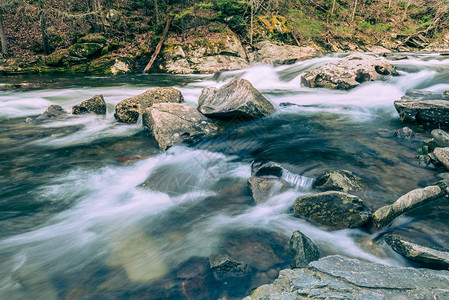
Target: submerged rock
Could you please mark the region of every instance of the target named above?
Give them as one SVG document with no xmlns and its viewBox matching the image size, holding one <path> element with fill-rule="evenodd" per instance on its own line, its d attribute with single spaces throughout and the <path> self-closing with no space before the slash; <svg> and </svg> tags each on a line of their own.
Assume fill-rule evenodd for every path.
<svg viewBox="0 0 449 300">
<path fill-rule="evenodd" d="M 140 115 L 144 113 L 147 108 L 152 106 L 155 103 L 180 103 L 184 101 L 184 99 L 180 91 L 176 89 L 172 88 L 160 88 L 157 87 L 149 89 L 143 93 L 131 98 L 126 99 L 120 102 L 116 106 L 116 111 L 114 115 L 116 119 L 121 122 L 128 123 L 136 123 Z"/>
<path fill-rule="evenodd" d="M 306 71 L 301 77 L 301 82 L 308 87 L 322 87 L 336 89 L 342 89 L 346 90 L 356 87 L 364 82 L 370 81 L 381 80 L 390 75 L 398 75 L 395 69 L 387 60 L 370 55 L 364 54 L 354 54 L 334 62 L 332 62 L 320 67 Z"/>
<path fill-rule="evenodd" d="M 417 244 L 406 240 L 395 234 L 390 234 L 385 236 L 385 240 L 387 244 L 391 246 L 393 250 L 411 260 L 430 268 L 449 269 L 449 251 L 442 251 L 428 247 Z"/>
<path fill-rule="evenodd" d="M 371 225 L 373 229 L 378 229 L 386 226 L 390 224 L 394 219 L 403 214 L 415 208 L 425 204 L 429 202 L 440 198 L 444 196 L 444 192 L 442 190 L 439 186 L 435 185 L 436 186 L 429 186 L 425 188 L 413 190 L 406 194 L 402 196 L 391 205 L 384 206 L 378 209 L 372 216 Z"/>
<path fill-rule="evenodd" d="M 216 280 L 220 281 L 237 280 L 251 276 L 252 271 L 250 266 L 243 262 L 233 260 L 226 255 L 214 255 L 216 256 L 211 256 L 210 261 L 210 265 L 213 272 Z"/>
<path fill-rule="evenodd" d="M 285 192 L 293 187 L 284 180 L 280 178 L 258 177 L 250 177 L 248 180 L 248 188 L 250 193 L 252 197 L 256 203 L 263 203 L 272 197 L 276 195 Z"/>
<path fill-rule="evenodd" d="M 105 115 L 106 113 L 106 104 L 104 100 L 103 95 L 97 95 L 95 96 L 82 102 L 78 105 L 73 106 L 72 109 L 72 114 L 86 114 L 91 113 L 99 115 Z"/>
<path fill-rule="evenodd" d="M 449 298 L 449 272 L 401 267 L 393 267 L 381 264 L 364 262 L 356 259 L 352 259 L 337 255 L 326 257 L 311 263 L 304 269 L 287 269 L 280 272 L 278 279 L 272 284 L 260 286 L 243 300 L 282 299 L 307 299 L 311 298 L 330 299 L 444 299 Z"/>
<path fill-rule="evenodd" d="M 437 146 L 442 147 L 449 147 L 449 134 L 446 132 L 440 129 L 435 129 L 433 130 L 432 130 L 431 134 Z"/>
<path fill-rule="evenodd" d="M 191 106 L 185 104 L 173 103 L 157 103 L 146 110 L 143 116 L 143 121 L 144 127 L 150 131 L 158 143 L 160 148 L 164 150 L 173 145 L 183 142 L 193 142 L 202 137 L 215 134 L 218 128 L 203 115 Z"/>
<path fill-rule="evenodd" d="M 404 127 L 396 131 L 392 134 L 396 137 L 400 139 L 411 140 L 415 138 L 415 132 L 411 129 L 408 127 Z"/>
<path fill-rule="evenodd" d="M 35 119 L 40 121 L 56 119 L 65 117 L 67 114 L 67 113 L 61 106 L 57 105 L 50 105 L 42 114 Z"/>
<path fill-rule="evenodd" d="M 289 242 L 289 251 L 293 258 L 291 264 L 292 268 L 303 268 L 307 266 L 310 262 L 320 259 L 320 254 L 318 248 L 313 242 L 312 240 L 305 235 L 299 231 L 295 231 L 292 235 Z"/>
<path fill-rule="evenodd" d="M 362 189 L 363 185 L 361 182 L 361 178 L 357 176 L 352 172 L 347 170 L 330 170 L 332 171 L 327 171 L 322 175 L 318 177 L 313 186 L 316 189 L 326 191 L 332 190 L 335 191 L 341 191 L 345 192 L 358 191 Z"/>
<path fill-rule="evenodd" d="M 401 100 L 394 102 L 395 107 L 402 121 L 406 123 L 419 124 L 449 125 L 449 96 L 428 91 L 414 90 L 408 90 Z"/>
<path fill-rule="evenodd" d="M 355 196 L 341 192 L 333 191 L 326 192 L 309 195 L 301 196 L 297 198 L 293 206 L 294 213 L 318 224 L 326 226 L 335 229 L 340 229 L 358 227 L 363 225 L 369 220 L 369 214 L 366 210 L 361 199 Z"/>
<path fill-rule="evenodd" d="M 269 41 L 262 41 L 256 45 L 257 51 L 248 55 L 250 63 L 270 63 L 276 65 L 288 64 L 292 64 L 304 60 L 322 56 L 321 52 L 311 47 L 301 47 L 289 45 L 278 45 L 273 43 Z"/>
<path fill-rule="evenodd" d="M 205 115 L 212 118 L 239 118 L 254 119 L 267 116 L 275 111 L 274 107 L 258 90 L 254 88 L 250 82 L 244 79 L 235 79 L 218 89 L 213 87 L 204 89 L 199 99 L 199 103 L 198 110 Z"/>
</svg>

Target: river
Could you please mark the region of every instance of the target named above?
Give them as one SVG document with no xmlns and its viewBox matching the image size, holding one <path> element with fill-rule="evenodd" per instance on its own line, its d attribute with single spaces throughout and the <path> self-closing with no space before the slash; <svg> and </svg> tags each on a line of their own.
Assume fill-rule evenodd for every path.
<svg viewBox="0 0 449 300">
<path fill-rule="evenodd" d="M 384 133 L 403 128 L 393 105 L 408 89 L 416 88 L 439 92 L 449 89 L 449 58 L 429 53 L 406 53 L 409 59 L 392 61 L 401 75 L 382 82 L 371 82 L 349 91 L 304 88 L 300 84 L 300 73 L 339 58 L 337 54 L 284 66 L 257 65 L 246 70 L 227 72 L 214 75 L 129 75 L 113 77 L 77 76 L 28 76 L 0 79 L 10 83 L 25 81 L 45 84 L 45 88 L 26 91 L 0 92 L 0 299 L 238 299 L 248 294 L 251 289 L 274 280 L 279 270 L 289 266 L 288 259 L 269 246 L 299 230 L 310 237 L 319 247 L 322 255 L 337 254 L 395 266 L 415 266 L 390 249 L 379 237 L 359 229 L 330 231 L 293 216 L 291 207 L 296 197 L 313 192 L 311 182 L 326 170 L 347 169 L 359 175 L 366 186 L 363 200 L 371 211 L 390 203 L 408 191 L 434 183 L 443 170 L 420 166 L 414 159 L 424 140 L 430 137 L 430 130 L 419 126 L 410 126 L 418 134 L 415 140 L 400 140 Z M 246 78 L 276 106 L 277 112 L 269 117 L 249 122 L 229 124 L 223 132 L 198 144 L 173 146 L 166 153 L 158 150 L 156 142 L 144 134 L 141 123 L 130 125 L 114 122 L 114 107 L 118 102 L 155 86 L 171 86 L 181 90 L 187 104 L 196 107 L 202 88 L 222 85 L 237 77 Z M 449 248 L 449 203 L 439 201 L 401 217 L 388 229 L 408 233 L 428 243 Z M 255 206 L 247 190 L 247 180 L 251 175 L 251 162 L 263 160 L 280 162 L 292 172 L 284 178 L 296 187 L 265 202 Z M 108 105 L 106 116 L 84 115 L 46 123 L 25 123 L 26 117 L 40 115 L 50 104 L 58 104 L 70 112 L 72 106 L 97 94 L 103 94 Z M 208 257 L 225 251 L 254 263 L 252 276 L 233 282 L 217 282 L 207 269 Z"/>
</svg>

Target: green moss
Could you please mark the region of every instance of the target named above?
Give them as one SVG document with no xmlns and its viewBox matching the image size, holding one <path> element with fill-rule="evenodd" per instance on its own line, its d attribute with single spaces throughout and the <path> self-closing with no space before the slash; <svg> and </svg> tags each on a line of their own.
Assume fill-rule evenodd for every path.
<svg viewBox="0 0 449 300">
<path fill-rule="evenodd" d="M 68 49 L 69 53 L 73 56 L 80 57 L 93 57 L 99 53 L 103 47 L 99 44 L 93 43 L 86 43 L 80 44 L 82 43 L 78 43 L 73 45 Z"/>
<path fill-rule="evenodd" d="M 78 40 L 78 43 L 92 43 L 103 44 L 103 46 L 107 42 L 105 37 L 101 35 L 97 34 L 89 34 L 83 37 Z"/>
</svg>

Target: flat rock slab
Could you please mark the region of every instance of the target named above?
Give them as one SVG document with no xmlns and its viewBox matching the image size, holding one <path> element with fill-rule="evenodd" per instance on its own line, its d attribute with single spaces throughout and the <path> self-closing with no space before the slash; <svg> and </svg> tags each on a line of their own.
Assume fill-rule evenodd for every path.
<svg viewBox="0 0 449 300">
<path fill-rule="evenodd" d="M 215 134 L 218 128 L 203 115 L 194 108 L 186 104 L 172 103 L 158 103 L 147 109 L 143 116 L 143 121 L 144 127 L 152 133 L 162 150 L 166 150 L 170 146 L 184 142 L 194 142 L 202 137 Z"/>
<path fill-rule="evenodd" d="M 446 132 L 440 129 L 435 129 L 433 130 L 432 130 L 431 134 L 436 144 L 440 147 L 449 147 L 449 134 Z"/>
<path fill-rule="evenodd" d="M 358 227 L 363 225 L 369 220 L 369 214 L 365 209 L 363 202 L 359 197 L 341 192 L 333 191 L 326 192 L 309 195 L 301 196 L 297 198 L 293 206 L 294 213 L 318 224 L 326 226 L 335 229 L 340 229 Z"/>
<path fill-rule="evenodd" d="M 446 148 L 436 148 L 433 153 L 439 162 L 443 165 L 448 169 L 449 169 L 449 147 L 444 147 Z"/>
<path fill-rule="evenodd" d="M 311 47 L 301 47 L 289 45 L 281 45 L 275 44 L 269 41 L 263 41 L 255 45 L 260 49 L 255 52 L 248 55 L 249 61 L 252 63 L 270 63 L 276 65 L 291 64 L 308 59 L 322 56 L 321 52 Z"/>
<path fill-rule="evenodd" d="M 203 90 L 198 102 L 199 103 L 198 110 L 208 117 L 215 118 L 224 118 L 228 119 L 233 118 L 254 119 L 266 116 L 276 111 L 274 107 L 258 90 L 254 88 L 250 82 L 244 79 L 235 79 L 218 89 L 213 87 L 211 88 L 207 88 Z"/>
<path fill-rule="evenodd" d="M 312 298 L 327 299 L 449 299 L 449 272 L 401 267 L 393 267 L 380 264 L 363 262 L 359 260 L 336 255 L 326 257 L 311 263 L 304 269 L 282 270 L 277 280 L 272 284 L 260 286 L 255 290 L 244 300 L 268 299 L 272 300 L 283 299 L 308 299 Z"/>
<path fill-rule="evenodd" d="M 427 267 L 433 268 L 444 269 L 449 269 L 449 251 L 442 251 L 421 245 L 406 240 L 395 234 L 390 234 L 385 236 L 385 240 L 387 244 L 391 246 L 393 250 L 411 260 L 421 264 Z"/>
<path fill-rule="evenodd" d="M 370 55 L 358 53 L 346 57 L 334 62 L 332 62 L 320 67 L 306 71 L 301 77 L 301 83 L 308 87 L 322 87 L 334 89 L 340 89 L 347 90 L 356 87 L 364 82 L 386 79 L 388 75 L 398 75 L 394 67 L 385 59 Z"/>
<path fill-rule="evenodd" d="M 394 102 L 395 107 L 402 121 L 406 123 L 419 124 L 445 125 L 449 125 L 449 95 L 441 94 L 427 91 L 413 90 L 408 90 L 401 100 Z"/>
</svg>

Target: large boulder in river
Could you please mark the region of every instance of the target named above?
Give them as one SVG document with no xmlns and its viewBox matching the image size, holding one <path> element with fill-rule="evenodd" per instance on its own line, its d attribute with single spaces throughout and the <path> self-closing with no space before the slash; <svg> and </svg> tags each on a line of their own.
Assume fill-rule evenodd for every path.
<svg viewBox="0 0 449 300">
<path fill-rule="evenodd" d="M 314 69 L 309 70 L 303 73 L 301 77 L 301 82 L 308 87 L 321 87 L 347 90 L 356 87 L 364 82 L 386 79 L 388 75 L 398 75 L 398 74 L 394 67 L 385 59 L 366 54 L 354 54 Z"/>
<path fill-rule="evenodd" d="M 433 153 L 437 160 L 444 166 L 449 170 L 449 147 L 439 148 L 439 147 L 435 149 Z"/>
<path fill-rule="evenodd" d="M 402 121 L 408 123 L 417 124 L 421 124 L 444 125 L 449 126 L 449 95 L 441 94 L 427 91 L 415 90 L 408 90 L 404 96 L 399 101 L 395 101 L 394 105 Z"/>
<path fill-rule="evenodd" d="M 263 177 L 250 177 L 248 180 L 248 188 L 250 193 L 252 197 L 256 203 L 263 203 L 272 197 L 279 194 L 285 192 L 293 187 L 281 178 Z"/>
<path fill-rule="evenodd" d="M 186 104 L 172 103 L 158 103 L 147 109 L 143 115 L 143 123 L 146 129 L 150 131 L 158 143 L 160 148 L 164 150 L 173 145 L 183 142 L 193 142 L 202 137 L 214 134 L 218 128 L 203 115 L 194 108 Z"/>
<path fill-rule="evenodd" d="M 198 110 L 205 115 L 212 118 L 233 118 L 254 119 L 267 116 L 275 111 L 274 107 L 258 90 L 254 88 L 250 82 L 244 79 L 235 79 L 218 89 L 213 87 L 204 89 L 199 99 L 199 103 Z"/>
<path fill-rule="evenodd" d="M 409 259 L 427 267 L 433 268 L 444 269 L 449 269 L 449 251 L 443 251 L 417 244 L 407 240 L 396 234 L 390 234 L 385 236 L 385 240 L 387 244 L 391 246 L 393 250 Z"/>
<path fill-rule="evenodd" d="M 176 89 L 168 87 L 163 88 L 159 87 L 149 89 L 143 93 L 138 95 L 131 98 L 126 99 L 122 101 L 117 104 L 115 109 L 116 111 L 114 115 L 116 119 L 121 122 L 128 123 L 136 123 L 140 115 L 144 113 L 147 108 L 152 106 L 155 103 L 180 103 L 184 101 L 184 99 L 180 91 Z"/>
<path fill-rule="evenodd" d="M 78 105 L 73 106 L 72 109 L 72 114 L 86 114 L 91 113 L 99 115 L 105 115 L 106 113 L 106 104 L 104 100 L 103 95 L 97 95 L 95 96 L 82 102 Z"/>
<path fill-rule="evenodd" d="M 322 56 L 321 52 L 311 47 L 301 47 L 289 45 L 278 45 L 273 43 L 269 41 L 263 41 L 255 45 L 258 50 L 252 53 L 248 54 L 249 61 L 252 63 L 268 63 L 276 65 L 291 64 L 308 59 Z"/>
<path fill-rule="evenodd" d="M 278 278 L 271 284 L 263 285 L 254 290 L 245 300 L 256 300 L 269 299 L 273 300 L 288 299 L 309 299 L 313 298 L 324 299 L 449 299 L 449 272 L 432 270 L 389 266 L 382 264 L 365 262 L 357 259 L 352 259 L 337 255 L 325 257 L 317 261 L 310 263 L 308 267 L 303 269 L 286 269 L 281 271 Z"/>
<path fill-rule="evenodd" d="M 61 106 L 57 105 L 50 105 L 41 115 L 36 118 L 36 120 L 42 121 L 56 119 L 64 117 L 68 114 L 67 113 Z"/>
<path fill-rule="evenodd" d="M 293 206 L 295 214 L 305 218 L 317 224 L 326 226 L 333 229 L 339 229 L 359 227 L 365 224 L 369 218 L 369 214 L 365 209 L 363 202 L 359 197 L 341 192 L 333 191 L 326 192 L 309 195 L 301 196 L 297 198 Z"/>
<path fill-rule="evenodd" d="M 415 208 L 423 205 L 429 202 L 440 198 L 444 196 L 444 191 L 437 185 L 429 186 L 425 188 L 413 190 L 397 199 L 393 204 L 381 207 L 373 213 L 371 221 L 371 226 L 373 230 L 379 229 L 388 225 L 396 218 L 401 215 Z"/>
</svg>

